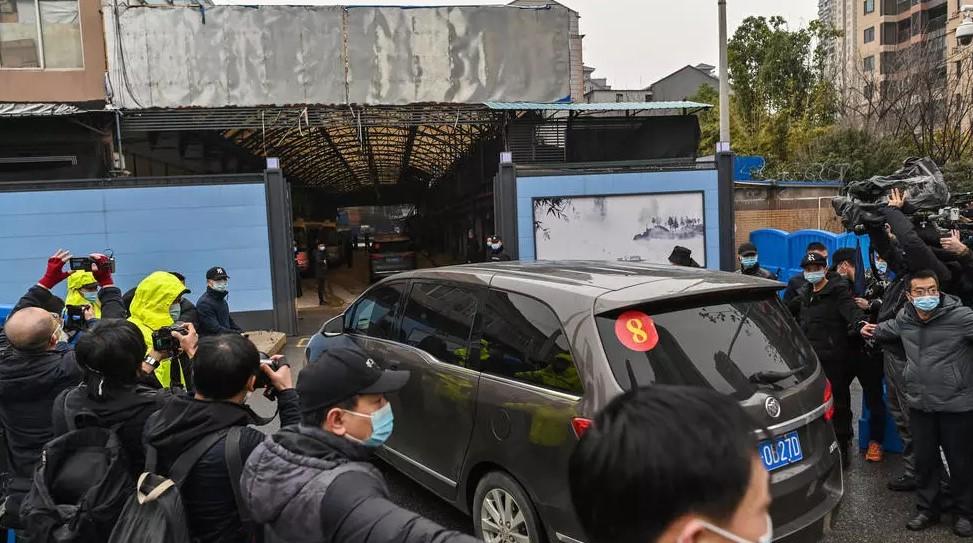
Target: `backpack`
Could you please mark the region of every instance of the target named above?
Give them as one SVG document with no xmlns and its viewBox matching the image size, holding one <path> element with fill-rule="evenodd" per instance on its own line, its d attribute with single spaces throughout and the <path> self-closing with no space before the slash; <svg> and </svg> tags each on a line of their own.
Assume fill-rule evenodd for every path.
<svg viewBox="0 0 973 543">
<path fill-rule="evenodd" d="M 240 505 L 239 480 L 242 469 L 240 454 L 241 427 L 233 427 L 205 435 L 195 444 L 177 457 L 169 470 L 168 477 L 154 473 L 157 455 L 153 447 L 147 446 L 146 470 L 139 478 L 135 486 L 136 493 L 130 496 L 108 540 L 109 543 L 127 543 L 133 541 L 144 543 L 184 543 L 192 540 L 185 506 L 179 491 L 194 466 L 208 450 L 225 437 L 226 458 L 231 480 L 242 521 L 247 525 L 246 510 Z"/>
<path fill-rule="evenodd" d="M 29 541 L 66 543 L 75 542 L 104 541 L 110 533 L 125 503 L 131 483 L 129 463 L 117 432 L 123 422 L 106 429 L 84 424 L 78 425 L 79 421 L 97 419 L 92 412 L 83 411 L 72 417 L 65 417 L 69 431 L 47 443 L 42 452 L 41 459 L 34 473 L 31 488 L 24 500 L 21 511 Z M 65 407 L 69 393 L 64 394 L 61 408 Z"/>
</svg>

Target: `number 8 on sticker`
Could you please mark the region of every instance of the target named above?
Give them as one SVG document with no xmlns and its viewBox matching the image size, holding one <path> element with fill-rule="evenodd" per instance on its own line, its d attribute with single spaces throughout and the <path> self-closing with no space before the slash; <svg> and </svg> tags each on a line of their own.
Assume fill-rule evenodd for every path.
<svg viewBox="0 0 973 543">
<path fill-rule="evenodd" d="M 616 337 L 628 349 L 639 352 L 646 352 L 651 350 L 657 345 L 659 337 L 652 319 L 645 313 L 638 311 L 626 311 L 616 319 L 615 328 Z"/>
</svg>

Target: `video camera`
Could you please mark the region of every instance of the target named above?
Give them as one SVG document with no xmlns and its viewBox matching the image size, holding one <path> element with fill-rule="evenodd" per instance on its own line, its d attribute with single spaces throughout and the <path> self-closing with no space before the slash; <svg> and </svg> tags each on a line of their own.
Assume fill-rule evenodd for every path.
<svg viewBox="0 0 973 543">
<path fill-rule="evenodd" d="M 86 310 L 90 308 L 90 305 L 66 305 L 62 315 L 63 319 L 63 324 L 65 332 L 78 331 L 82 331 L 87 329 L 87 321 L 84 314 Z"/>
<path fill-rule="evenodd" d="M 180 323 L 176 323 L 175 325 L 162 327 L 152 333 L 152 343 L 154 351 L 174 353 L 179 349 L 179 343 L 177 339 L 171 335 L 174 331 L 184 335 L 188 335 L 188 328 Z"/>
<path fill-rule="evenodd" d="M 73 271 L 85 271 L 92 272 L 94 267 L 95 262 L 91 257 L 71 257 L 69 261 L 69 268 Z M 115 273 L 115 260 L 114 256 L 109 256 L 109 270 L 111 273 Z"/>
<path fill-rule="evenodd" d="M 264 396 L 270 400 L 276 400 L 276 391 L 267 376 L 261 368 L 256 375 L 254 388 L 265 388 Z M 275 372 L 283 366 L 290 366 L 283 358 L 275 360 L 270 358 L 264 358 L 266 353 L 260 353 L 261 357 L 260 364 L 270 366 L 271 370 Z"/>
</svg>

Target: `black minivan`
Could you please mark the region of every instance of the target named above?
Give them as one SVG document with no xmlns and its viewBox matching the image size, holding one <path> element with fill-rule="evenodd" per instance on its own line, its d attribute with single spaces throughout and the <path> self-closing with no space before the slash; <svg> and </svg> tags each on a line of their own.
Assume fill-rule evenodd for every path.
<svg viewBox="0 0 973 543">
<path fill-rule="evenodd" d="M 423 270 L 397 275 L 370 288 L 341 316 L 325 324 L 309 345 L 309 351 L 326 348 L 338 336 L 358 343 L 384 366 L 412 371 L 410 383 L 391 399 L 396 417 L 396 431 L 378 454 L 388 463 L 473 517 L 475 533 L 487 541 L 574 542 L 586 540 L 572 509 L 567 482 L 568 457 L 596 412 L 615 396 L 633 386 L 676 384 L 709 387 L 736 398 L 775 439 L 760 443 L 758 453 L 772 476 L 773 516 L 776 539 L 818 541 L 843 493 L 839 455 L 830 419 L 832 406 L 831 389 L 808 342 L 777 296 L 780 283 L 734 274 L 679 267 L 600 262 L 528 263 L 509 262 Z"/>
</svg>

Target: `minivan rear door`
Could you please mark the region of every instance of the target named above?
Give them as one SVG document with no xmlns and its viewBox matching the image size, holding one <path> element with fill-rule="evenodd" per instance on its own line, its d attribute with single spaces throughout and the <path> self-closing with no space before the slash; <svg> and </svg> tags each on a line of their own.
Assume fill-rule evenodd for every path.
<svg viewBox="0 0 973 543">
<path fill-rule="evenodd" d="M 451 500 L 456 494 L 456 485 L 472 431 L 479 374 L 471 363 L 470 339 L 474 331 L 479 301 L 476 289 L 447 283 L 414 281 L 409 289 L 395 341 L 374 341 L 371 349 L 388 364 L 411 373 L 410 380 L 402 390 L 390 396 L 395 416 L 395 430 L 385 448 L 383 457 L 430 489 Z"/>
</svg>

